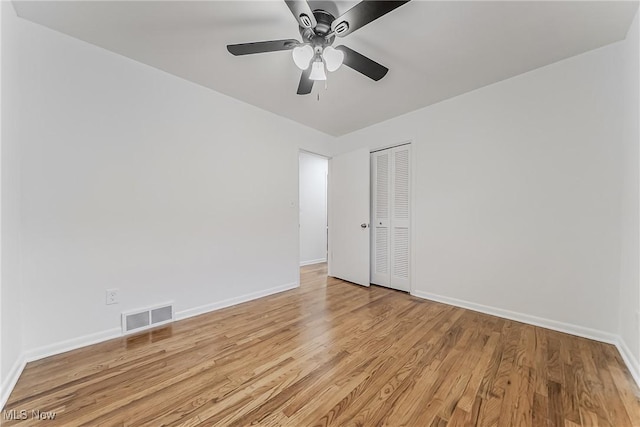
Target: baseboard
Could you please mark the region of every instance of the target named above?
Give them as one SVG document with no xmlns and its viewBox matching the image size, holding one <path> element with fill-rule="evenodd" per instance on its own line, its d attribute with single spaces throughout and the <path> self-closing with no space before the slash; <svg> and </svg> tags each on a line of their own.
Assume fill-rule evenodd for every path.
<svg viewBox="0 0 640 427">
<path fill-rule="evenodd" d="M 614 345 L 619 351 L 633 378 L 640 388 L 640 367 L 637 360 L 633 357 L 632 353 L 621 338 L 615 334 L 581 326 L 525 314 L 457 299 L 420 291 L 412 291 L 411 295 L 421 298 L 474 311 L 553 330 Z"/>
<path fill-rule="evenodd" d="M 420 291 L 413 291 L 411 294 L 417 297 L 447 304 L 503 318 L 549 329 L 615 345 L 618 340 L 618 335 L 585 327 L 530 315 L 475 303 Z"/>
<path fill-rule="evenodd" d="M 17 359 L 13 365 L 6 378 L 5 377 L 0 386 L 0 410 L 4 409 L 6 403 L 17 382 L 27 363 L 27 360 L 22 353 Z"/>
<path fill-rule="evenodd" d="M 70 339 L 33 349 L 25 352 L 25 358 L 27 362 L 29 362 L 60 354 L 112 339 L 117 338 L 122 336 L 122 331 L 120 327 L 107 330 Z"/>
<path fill-rule="evenodd" d="M 617 335 L 579 326 L 474 303 L 420 291 L 413 291 L 411 294 L 417 297 L 463 308 L 487 314 L 579 336 L 612 344 L 616 346 L 636 383 L 640 386 L 640 364 L 623 340 Z M 0 411 L 4 407 L 23 370 L 28 362 L 37 360 L 122 336 L 120 327 L 37 348 L 21 354 L 0 386 Z M 299 286 L 299 282 L 280 286 L 225 300 L 181 311 L 176 313 L 176 321 L 184 319 L 253 300 L 270 295 L 293 289 Z"/>
<path fill-rule="evenodd" d="M 634 356 L 632 352 L 621 337 L 618 337 L 616 344 L 615 344 L 637 385 L 640 387 L 640 361 Z"/>
<path fill-rule="evenodd" d="M 0 410 L 3 409 L 21 374 L 27 363 L 47 357 L 63 353 L 83 347 L 99 343 L 122 336 L 122 329 L 119 327 L 100 332 L 79 337 L 44 346 L 22 353 L 14 365 L 6 379 L 2 382 L 0 392 Z M 175 320 L 177 321 L 256 299 L 299 287 L 299 283 L 296 282 L 252 293 L 218 302 L 197 307 L 175 313 Z"/>
<path fill-rule="evenodd" d="M 253 300 L 300 287 L 298 282 L 288 284 L 279 286 L 263 290 L 217 302 L 200 306 L 185 310 L 179 311 L 175 313 L 175 320 L 177 321 L 203 314 Z"/>
<path fill-rule="evenodd" d="M 4 408 L 6 402 L 10 395 L 27 363 L 55 355 L 63 353 L 118 337 L 122 336 L 120 327 L 109 330 L 83 336 L 36 348 L 22 353 L 14 365 L 6 379 L 2 384 L 0 400 L 0 409 Z"/>
<path fill-rule="evenodd" d="M 301 267 L 304 266 L 327 262 L 327 257 L 319 259 L 306 261 L 301 261 L 300 264 Z"/>
</svg>

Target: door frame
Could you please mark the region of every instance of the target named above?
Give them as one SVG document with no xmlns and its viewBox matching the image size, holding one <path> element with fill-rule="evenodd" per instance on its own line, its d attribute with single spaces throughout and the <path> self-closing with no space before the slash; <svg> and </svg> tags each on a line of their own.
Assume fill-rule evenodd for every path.
<svg viewBox="0 0 640 427">
<path fill-rule="evenodd" d="M 413 296 L 413 287 L 415 271 L 415 218 L 414 209 L 415 187 L 415 149 L 415 144 L 413 144 L 413 138 L 405 141 L 370 148 L 370 154 L 392 148 L 408 145 L 411 147 L 409 163 L 410 163 L 410 180 L 409 212 L 410 216 L 409 225 L 409 249 L 410 253 L 409 294 Z M 371 206 L 370 213 L 372 212 L 373 206 Z M 370 246 L 370 256 L 371 254 L 371 244 Z"/>
<path fill-rule="evenodd" d="M 297 165 L 297 184 L 296 201 L 298 223 L 297 234 L 297 267 L 299 272 L 301 267 L 300 244 L 300 227 L 301 223 L 300 212 L 300 154 L 302 153 L 318 157 L 327 160 L 328 163 L 331 158 L 331 156 L 320 154 L 306 149 L 298 148 Z M 329 190 L 328 186 L 329 180 L 328 176 L 329 172 L 329 168 L 327 168 L 326 185 L 326 190 L 325 195 L 326 199 L 326 203 L 327 233 L 327 243 L 328 241 L 328 229 L 329 207 Z M 331 249 L 327 245 L 327 264 L 330 255 L 329 250 Z M 298 287 L 300 284 L 300 275 L 298 272 Z"/>
</svg>

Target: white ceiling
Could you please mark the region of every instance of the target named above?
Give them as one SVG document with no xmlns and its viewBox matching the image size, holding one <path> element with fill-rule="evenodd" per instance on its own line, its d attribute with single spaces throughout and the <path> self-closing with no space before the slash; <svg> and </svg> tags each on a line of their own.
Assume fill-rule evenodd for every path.
<svg viewBox="0 0 640 427">
<path fill-rule="evenodd" d="M 592 49 L 624 39 L 638 6 L 637 2 L 551 2 L 412 1 L 378 20 L 335 42 L 334 46 L 343 44 L 388 67 L 390 71 L 382 80 L 375 82 L 344 66 L 329 76 L 327 89 L 316 82 L 311 96 L 295 95 L 300 75 L 288 51 L 235 57 L 227 52 L 226 44 L 299 37 L 297 23 L 282 0 L 237 1 L 113 1 L 105 2 L 13 1 L 19 16 L 78 38 L 330 134 L 338 136 Z M 309 1 L 312 8 L 324 8 L 336 15 L 344 12 L 358 2 Z"/>
</svg>

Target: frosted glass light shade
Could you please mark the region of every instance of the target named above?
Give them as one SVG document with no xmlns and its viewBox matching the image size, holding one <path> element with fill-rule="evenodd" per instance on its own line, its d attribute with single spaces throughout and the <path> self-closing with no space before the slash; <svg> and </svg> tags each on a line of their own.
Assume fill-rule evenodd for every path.
<svg viewBox="0 0 640 427">
<path fill-rule="evenodd" d="M 312 65 L 312 69 L 310 74 L 309 77 L 310 80 L 326 80 L 327 78 L 324 68 L 324 63 L 319 59 L 315 61 L 314 61 Z"/>
<path fill-rule="evenodd" d="M 299 46 L 294 48 L 292 52 L 293 59 L 296 66 L 302 70 L 306 70 L 308 68 L 311 61 L 314 56 L 314 49 L 309 45 Z"/>
<path fill-rule="evenodd" d="M 344 53 L 341 51 L 334 48 L 328 45 L 324 50 L 322 54 L 324 60 L 326 65 L 327 70 L 330 72 L 336 71 L 342 64 L 344 59 Z"/>
</svg>

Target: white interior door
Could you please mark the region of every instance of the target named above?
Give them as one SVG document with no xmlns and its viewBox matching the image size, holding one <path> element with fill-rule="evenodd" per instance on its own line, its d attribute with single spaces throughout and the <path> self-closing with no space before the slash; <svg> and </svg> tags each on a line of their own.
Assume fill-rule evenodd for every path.
<svg viewBox="0 0 640 427">
<path fill-rule="evenodd" d="M 362 149 L 333 157 L 329 163 L 329 275 L 364 286 L 369 286 L 370 282 L 369 232 L 370 202 L 370 155 L 368 149 Z"/>
</svg>

